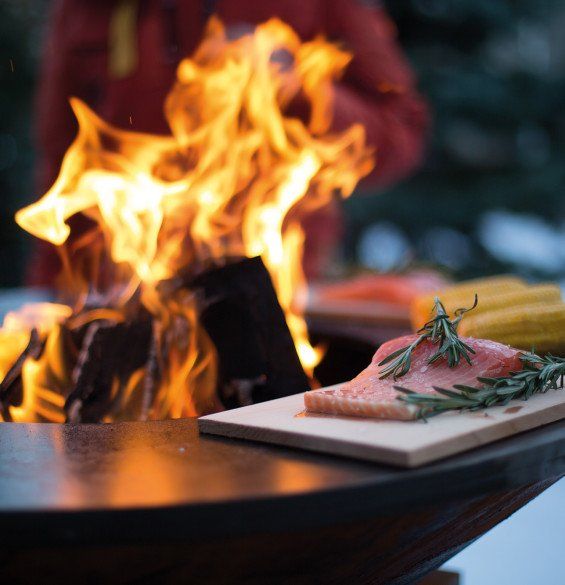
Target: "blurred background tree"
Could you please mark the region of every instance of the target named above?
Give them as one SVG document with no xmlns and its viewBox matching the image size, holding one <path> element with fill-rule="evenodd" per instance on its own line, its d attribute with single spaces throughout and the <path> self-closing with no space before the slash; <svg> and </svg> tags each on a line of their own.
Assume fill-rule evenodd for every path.
<svg viewBox="0 0 565 585">
<path fill-rule="evenodd" d="M 432 105 L 434 120 L 429 156 L 425 168 L 411 179 L 389 191 L 368 199 L 352 198 L 346 203 L 350 234 L 346 250 L 348 261 L 361 260 L 364 264 L 385 269 L 399 266 L 413 258 L 439 263 L 464 276 L 516 269 L 533 278 L 562 278 L 565 274 L 565 198 L 565 3 L 561 0 L 390 0 L 385 3 L 398 27 L 401 41 L 419 75 L 420 86 Z M 387 243 L 392 242 L 393 253 L 378 256 Z"/>
<path fill-rule="evenodd" d="M 435 117 L 427 165 L 411 179 L 389 191 L 370 197 L 353 197 L 345 203 L 349 227 L 344 253 L 345 264 L 386 270 L 402 268 L 415 260 L 443 265 L 461 277 L 512 270 L 533 278 L 565 279 L 565 75 L 565 1 L 556 0 L 386 0 L 386 6 L 399 27 L 400 39 L 419 75 L 422 90 L 428 97 Z M 0 184 L 2 207 L 0 218 L 0 287 L 21 285 L 25 258 L 31 239 L 13 223 L 14 210 L 37 198 L 33 187 L 32 102 L 48 0 L 3 0 L 0 5 Z"/>
<path fill-rule="evenodd" d="M 25 266 L 25 260 L 31 239 L 15 223 L 13 217 L 16 210 L 37 197 L 33 187 L 33 172 L 34 162 L 32 140 L 33 119 L 32 114 L 32 105 L 42 41 L 42 31 L 48 4 L 47 0 L 1 0 L 0 5 L 0 197 L 0 287 L 15 286 L 21 283 Z"/>
</svg>

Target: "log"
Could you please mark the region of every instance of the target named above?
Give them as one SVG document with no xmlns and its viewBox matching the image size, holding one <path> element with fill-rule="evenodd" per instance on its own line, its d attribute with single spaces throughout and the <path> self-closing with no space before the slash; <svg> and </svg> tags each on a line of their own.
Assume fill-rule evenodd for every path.
<svg viewBox="0 0 565 585">
<path fill-rule="evenodd" d="M 152 334 L 152 321 L 144 316 L 131 321 L 121 322 L 106 320 L 95 320 L 87 325 L 78 358 L 72 374 L 73 388 L 66 400 L 65 407 L 68 422 L 99 422 L 111 411 L 115 397 L 111 389 L 116 379 L 122 388 L 133 373 L 147 363 L 150 353 Z"/>
<path fill-rule="evenodd" d="M 226 409 L 282 397 L 309 389 L 309 381 L 302 367 L 269 274 L 260 257 L 242 259 L 205 272 L 188 282 L 187 286 L 195 292 L 200 321 L 215 345 L 219 359 L 219 396 Z"/>
</svg>

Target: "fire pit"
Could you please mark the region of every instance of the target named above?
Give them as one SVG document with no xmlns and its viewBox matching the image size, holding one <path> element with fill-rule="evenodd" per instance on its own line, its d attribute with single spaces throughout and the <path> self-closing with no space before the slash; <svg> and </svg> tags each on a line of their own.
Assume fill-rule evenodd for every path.
<svg viewBox="0 0 565 585">
<path fill-rule="evenodd" d="M 41 575 L 44 583 L 65 581 L 120 583 L 131 582 L 306 583 L 310 582 L 400 584 L 422 577 L 540 493 L 565 473 L 565 423 L 560 422 L 421 469 L 409 471 L 250 443 L 198 435 L 195 421 L 188 419 L 104 424 L 0 424 L 0 522 L 4 528 L 0 537 L 4 552 L 3 576 L 12 583 L 26 582 L 30 575 Z M 312 324 L 328 351 L 320 369 L 329 384 L 350 373 L 346 368 L 370 358 L 372 348 L 365 334 L 353 339 L 348 328 L 342 330 L 333 322 L 329 336 Z M 349 357 L 336 365 L 332 356 L 344 354 Z"/>
<path fill-rule="evenodd" d="M 73 578 L 78 582 L 184 582 L 309 583 L 314 582 L 407 583 L 433 569 L 530 500 L 565 473 L 565 422 L 560 422 L 418 470 L 407 471 L 243 442 L 198 436 L 194 420 L 179 420 L 90 425 L 28 424 L 0 426 L 0 521 L 2 526 L 3 578 L 10 582 L 25 582 L 30 575 L 41 576 L 43 582 L 59 583 Z"/>
</svg>

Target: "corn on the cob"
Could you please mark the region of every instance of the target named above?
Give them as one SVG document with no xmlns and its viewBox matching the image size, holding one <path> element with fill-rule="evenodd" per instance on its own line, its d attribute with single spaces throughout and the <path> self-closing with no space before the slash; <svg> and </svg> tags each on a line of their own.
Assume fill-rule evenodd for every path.
<svg viewBox="0 0 565 585">
<path fill-rule="evenodd" d="M 548 304 L 534 304 L 509 307 L 476 315 L 469 314 L 461 323 L 459 330 L 460 335 L 493 340 L 527 351 L 534 350 L 538 353 L 552 352 L 561 355 L 565 350 L 565 303 L 559 302 Z"/>
<path fill-rule="evenodd" d="M 488 312 L 513 307 L 525 305 L 550 304 L 560 303 L 562 296 L 560 287 L 556 284 L 549 284 L 541 284 L 502 293 L 488 293 L 480 295 L 477 307 L 471 312 L 464 315 L 463 320 Z"/>
<path fill-rule="evenodd" d="M 452 315 L 455 310 L 462 307 L 469 307 L 473 305 L 475 294 L 479 295 L 479 305 L 484 305 L 487 299 L 491 299 L 498 295 L 525 290 L 528 286 L 522 279 L 512 276 L 498 276 L 466 281 L 434 293 L 421 296 L 415 299 L 411 306 L 411 319 L 414 330 L 419 330 L 431 317 L 431 313 L 435 296 L 439 296 L 447 312 Z"/>
</svg>

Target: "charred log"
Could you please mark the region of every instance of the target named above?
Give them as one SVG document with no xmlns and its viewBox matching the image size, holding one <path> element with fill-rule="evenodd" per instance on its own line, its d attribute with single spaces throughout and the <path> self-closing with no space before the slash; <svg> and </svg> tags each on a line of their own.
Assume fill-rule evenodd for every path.
<svg viewBox="0 0 565 585">
<path fill-rule="evenodd" d="M 191 304 L 195 298 L 199 321 L 216 347 L 219 364 L 217 395 L 223 406 L 230 408 L 277 398 L 309 389 L 309 383 L 300 363 L 293 341 L 269 274 L 260 258 L 232 260 L 220 267 L 209 268 L 194 279 L 180 274 L 173 280 L 162 283 L 160 292 L 165 300 L 170 293 L 182 300 L 184 294 Z M 149 418 L 169 355 L 169 339 L 161 330 L 161 324 L 139 304 L 132 303 L 124 320 L 118 311 L 95 306 L 76 314 L 60 325 L 68 344 L 70 380 L 59 389 L 65 397 L 64 411 L 68 422 L 100 422 L 106 417 L 125 413 L 143 420 Z M 38 358 L 44 346 L 34 329 L 26 347 L 0 384 L 0 414 L 4 420 L 10 420 L 10 407 L 21 405 L 23 397 L 21 374 L 24 362 L 29 357 Z M 189 335 L 181 332 L 179 340 Z"/>
<path fill-rule="evenodd" d="M 115 384 L 122 388 L 133 373 L 146 364 L 149 358 L 152 335 L 152 321 L 146 317 L 128 322 L 119 322 L 100 320 L 89 323 L 82 338 L 81 349 L 72 375 L 73 389 L 66 399 L 65 408 L 68 422 L 98 422 L 111 411 L 114 401 L 118 397 L 113 390 Z"/>
<path fill-rule="evenodd" d="M 161 376 L 161 370 L 159 356 L 159 338 L 158 325 L 155 321 L 153 324 L 151 339 L 148 351 L 148 355 L 143 382 L 143 392 L 140 419 L 147 420 L 152 406 Z"/>
<path fill-rule="evenodd" d="M 301 365 L 288 327 L 269 274 L 261 259 L 257 257 L 242 260 L 205 272 L 187 284 L 196 293 L 200 320 L 216 347 L 219 358 L 219 395 L 224 405 L 228 408 L 274 399 L 310 389 L 308 379 Z"/>
</svg>

